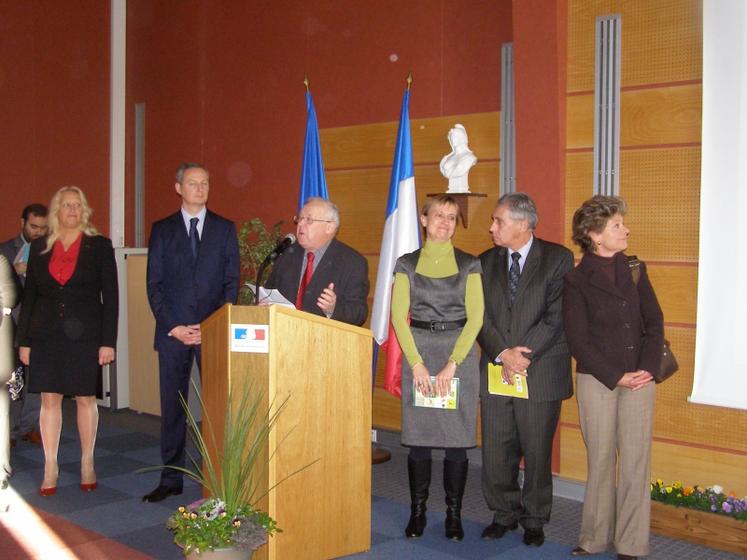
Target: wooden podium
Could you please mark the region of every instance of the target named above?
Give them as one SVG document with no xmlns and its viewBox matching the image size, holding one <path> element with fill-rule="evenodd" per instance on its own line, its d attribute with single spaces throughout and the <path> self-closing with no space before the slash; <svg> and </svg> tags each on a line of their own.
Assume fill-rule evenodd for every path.
<svg viewBox="0 0 747 560">
<path fill-rule="evenodd" d="M 279 404 L 290 397 L 270 437 L 264 486 L 271 489 L 258 505 L 275 519 L 283 532 L 276 535 L 252 557 L 261 560 L 329 559 L 364 551 L 370 549 L 371 499 L 371 392 L 372 336 L 369 330 L 281 306 L 260 307 L 234 306 L 226 304 L 202 323 L 202 392 L 206 412 L 212 420 L 216 439 L 221 445 L 228 392 L 238 396 L 246 385 L 261 389 L 265 397 L 265 409 Z M 268 326 L 268 353 L 232 351 L 232 326 Z M 312 465 L 275 486 L 280 481 L 308 464 Z"/>
</svg>

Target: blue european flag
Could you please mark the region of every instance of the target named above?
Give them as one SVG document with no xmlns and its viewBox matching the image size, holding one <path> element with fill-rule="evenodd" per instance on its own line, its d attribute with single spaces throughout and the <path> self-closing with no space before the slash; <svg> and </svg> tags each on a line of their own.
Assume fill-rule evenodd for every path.
<svg viewBox="0 0 747 560">
<path fill-rule="evenodd" d="M 307 200 L 312 197 L 319 197 L 325 199 L 329 199 L 322 158 L 316 114 L 311 94 L 307 91 L 306 95 L 307 109 L 307 121 L 299 198 L 297 211 L 300 211 Z"/>
</svg>

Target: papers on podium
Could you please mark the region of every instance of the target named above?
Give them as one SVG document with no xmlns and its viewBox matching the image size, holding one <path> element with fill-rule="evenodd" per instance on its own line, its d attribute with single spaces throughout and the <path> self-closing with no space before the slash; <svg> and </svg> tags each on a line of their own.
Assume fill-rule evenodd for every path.
<svg viewBox="0 0 747 560">
<path fill-rule="evenodd" d="M 452 378 L 450 388 L 448 394 L 442 397 L 438 396 L 435 392 L 427 396 L 423 395 L 416 387 L 413 380 L 413 405 L 417 407 L 424 407 L 454 410 L 458 408 L 459 392 L 459 378 Z M 436 376 L 430 376 L 431 383 L 435 389 L 436 380 Z"/>
<path fill-rule="evenodd" d="M 490 394 L 497 395 L 528 399 L 529 395 L 528 385 L 526 381 L 526 376 L 518 373 L 514 375 L 514 381 L 513 385 L 506 382 L 503 378 L 503 370 L 502 365 L 492 364 L 488 364 L 488 390 Z"/>
<path fill-rule="evenodd" d="M 259 304 L 270 305 L 274 304 L 292 308 L 295 309 L 295 305 L 289 301 L 276 289 L 267 289 L 261 286 L 259 288 L 259 298 L 254 300 Z M 254 283 L 246 282 L 245 284 L 252 292 L 256 297 L 256 288 Z"/>
</svg>

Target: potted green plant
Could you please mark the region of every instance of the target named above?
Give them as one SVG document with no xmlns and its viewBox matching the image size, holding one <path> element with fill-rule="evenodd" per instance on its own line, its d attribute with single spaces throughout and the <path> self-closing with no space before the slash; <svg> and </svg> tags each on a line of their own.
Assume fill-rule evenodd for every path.
<svg viewBox="0 0 747 560">
<path fill-rule="evenodd" d="M 282 235 L 281 230 L 282 221 L 278 222 L 269 229 L 259 217 L 240 223 L 238 234 L 241 278 L 241 286 L 238 299 L 238 304 L 253 304 L 253 295 L 250 289 L 246 286 L 246 282 L 254 283 L 259 266 L 268 254 L 272 252 Z M 269 268 L 264 272 L 269 273 Z"/>
<path fill-rule="evenodd" d="M 208 442 L 211 449 L 219 449 L 209 415 L 205 414 L 203 420 L 209 440 L 205 439 L 195 418 L 182 397 L 181 402 L 186 414 L 190 434 L 199 457 L 188 454 L 192 468 L 169 466 L 146 467 L 137 472 L 143 472 L 166 468 L 178 470 L 201 485 L 209 496 L 190 505 L 182 506 L 169 517 L 166 525 L 174 534 L 174 542 L 182 547 L 186 557 L 195 560 L 208 560 L 213 558 L 227 560 L 251 558 L 253 551 L 265 544 L 269 536 L 281 531 L 274 519 L 255 505 L 266 493 L 259 494 L 261 478 L 264 473 L 266 456 L 264 452 L 271 432 L 287 402 L 287 398 L 277 406 L 270 406 L 271 414 L 262 408 L 263 394 L 251 386 L 247 386 L 237 405 L 233 407 L 233 395 L 229 394 L 226 409 L 223 444 L 216 461 L 209 451 Z M 193 383 L 193 388 L 201 406 L 205 410 L 201 396 Z"/>
</svg>

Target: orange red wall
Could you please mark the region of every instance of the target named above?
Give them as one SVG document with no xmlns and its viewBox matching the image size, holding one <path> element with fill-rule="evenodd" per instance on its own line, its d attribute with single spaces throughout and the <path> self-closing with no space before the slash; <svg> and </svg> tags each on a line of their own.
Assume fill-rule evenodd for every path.
<svg viewBox="0 0 747 560">
<path fill-rule="evenodd" d="M 500 43 L 511 40 L 511 1 L 475 0 L 465 3 L 429 0 L 403 2 L 374 0 L 315 2 L 234 2 L 129 0 L 128 5 L 128 124 L 136 102 L 146 103 L 146 224 L 176 209 L 178 202 L 173 193 L 173 169 L 184 160 L 202 161 L 212 170 L 211 208 L 237 221 L 259 216 L 269 223 L 284 219 L 287 223 L 295 211 L 306 117 L 303 80 L 308 72 L 320 128 L 372 123 L 397 119 L 406 75 L 413 71 L 411 114 L 413 118 L 498 110 L 500 91 Z M 132 187 L 131 167 L 128 163 L 127 187 Z M 131 134 L 127 154 L 133 154 Z"/>
<path fill-rule="evenodd" d="M 0 241 L 18 234 L 21 209 L 31 202 L 48 203 L 53 193 L 62 185 L 77 185 L 85 191 L 94 210 L 93 222 L 105 233 L 109 229 L 109 21 L 110 15 L 109 2 L 97 0 L 78 0 L 74 3 L 51 0 L 0 0 L 0 113 L 2 117 L 2 132 L 0 136 L 0 161 L 3 207 L 0 223 Z"/>
</svg>

